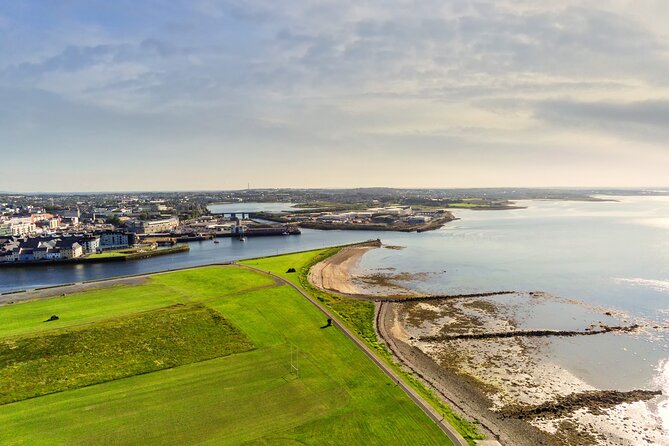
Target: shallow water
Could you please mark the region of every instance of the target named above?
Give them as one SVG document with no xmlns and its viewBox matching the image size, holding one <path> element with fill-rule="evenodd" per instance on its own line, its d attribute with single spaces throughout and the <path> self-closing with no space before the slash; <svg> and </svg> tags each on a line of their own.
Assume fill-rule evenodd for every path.
<svg viewBox="0 0 669 446">
<path fill-rule="evenodd" d="M 616 197 L 619 202 L 585 202 L 529 201 L 517 203 L 528 208 L 509 211 L 457 211 L 458 220 L 440 230 L 407 239 L 404 235 L 384 237 L 386 243 L 407 246 L 402 250 L 371 250 L 362 260 L 359 273 L 391 267 L 397 271 L 432 273 L 404 284 L 418 291 L 435 294 L 452 294 L 507 290 L 524 291 L 545 291 L 557 298 L 537 305 L 506 298 L 506 304 L 523 327 L 561 329 L 582 329 L 592 322 L 616 323 L 615 319 L 604 317 L 592 307 L 617 310 L 629 315 L 618 320 L 622 323 L 642 322 L 651 327 L 650 332 L 641 334 L 614 334 L 568 338 L 551 338 L 547 343 L 546 356 L 596 388 L 626 389 L 666 387 L 669 352 L 669 338 L 666 332 L 651 329 L 655 325 L 666 325 L 669 312 L 669 197 Z M 568 302 L 573 299 L 584 303 L 577 305 Z M 667 405 L 659 407 L 667 414 Z"/>
</svg>

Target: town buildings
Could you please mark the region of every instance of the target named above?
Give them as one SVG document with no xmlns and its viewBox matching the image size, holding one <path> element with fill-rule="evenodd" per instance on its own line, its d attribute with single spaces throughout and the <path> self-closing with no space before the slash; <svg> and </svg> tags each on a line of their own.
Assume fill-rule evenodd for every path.
<svg viewBox="0 0 669 446">
<path fill-rule="evenodd" d="M 0 262 L 25 262 L 73 259 L 110 249 L 117 249 L 129 247 L 135 244 L 136 238 L 134 234 L 125 232 L 113 231 L 107 231 L 98 233 L 68 234 L 57 234 L 32 237 L 0 236 Z"/>
<path fill-rule="evenodd" d="M 8 220 L 9 229 L 12 235 L 22 237 L 36 232 L 36 226 L 34 220 L 30 215 L 26 217 L 13 217 Z"/>
<path fill-rule="evenodd" d="M 136 243 L 136 235 L 132 233 L 116 231 L 107 231 L 99 233 L 99 250 L 119 249 L 132 246 Z"/>
<path fill-rule="evenodd" d="M 145 234 L 168 233 L 176 229 L 179 225 L 179 219 L 176 217 L 170 217 L 157 220 L 131 220 L 126 223 L 126 225 L 130 231 L 139 234 Z"/>
</svg>

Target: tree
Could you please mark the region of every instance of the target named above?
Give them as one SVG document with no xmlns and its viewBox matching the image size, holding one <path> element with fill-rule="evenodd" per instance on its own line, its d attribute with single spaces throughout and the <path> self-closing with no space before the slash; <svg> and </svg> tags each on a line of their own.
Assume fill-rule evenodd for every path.
<svg viewBox="0 0 669 446">
<path fill-rule="evenodd" d="M 121 226 L 121 222 L 118 216 L 114 215 L 108 217 L 107 218 L 105 221 L 107 224 L 110 224 L 116 227 L 120 227 Z"/>
</svg>

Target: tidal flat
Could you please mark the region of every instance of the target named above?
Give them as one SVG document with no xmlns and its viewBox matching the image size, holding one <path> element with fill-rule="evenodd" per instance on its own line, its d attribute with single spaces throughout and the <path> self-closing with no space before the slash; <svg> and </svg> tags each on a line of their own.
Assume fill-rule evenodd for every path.
<svg viewBox="0 0 669 446">
<path fill-rule="evenodd" d="M 549 353 L 553 344 L 568 343 L 582 334 L 584 344 L 597 337 L 601 337 L 614 344 L 622 337 L 644 336 L 644 331 L 662 329 L 649 326 L 649 321 L 635 320 L 630 331 L 588 333 L 599 328 L 625 325 L 625 315 L 596 310 L 573 300 L 566 300 L 544 293 L 516 293 L 496 296 L 446 299 L 388 304 L 392 305 L 391 316 L 394 328 L 389 332 L 399 340 L 425 353 L 440 368 L 436 369 L 420 364 L 412 365 L 431 375 L 428 380 L 439 380 L 439 369 L 445 369 L 470 379 L 489 402 L 478 410 L 491 411 L 506 418 L 523 420 L 544 432 L 557 444 L 663 444 L 662 420 L 652 410 L 662 392 L 657 389 L 638 389 L 620 390 L 595 387 L 552 360 Z M 545 312 L 549 307 L 555 318 L 544 320 L 542 327 L 525 315 Z M 525 336 L 526 331 L 546 328 L 546 336 Z M 487 333 L 509 333 L 513 336 L 475 337 Z M 560 320 L 569 320 L 565 325 L 560 325 Z"/>
</svg>

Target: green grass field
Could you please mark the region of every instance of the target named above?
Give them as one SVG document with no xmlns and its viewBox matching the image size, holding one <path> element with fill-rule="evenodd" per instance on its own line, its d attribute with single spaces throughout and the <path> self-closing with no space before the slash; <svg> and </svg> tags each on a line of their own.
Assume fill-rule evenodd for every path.
<svg viewBox="0 0 669 446">
<path fill-rule="evenodd" d="M 370 343 L 376 343 L 376 333 L 374 327 L 374 302 L 353 299 L 324 292 L 311 285 L 307 280 L 308 269 L 315 264 L 337 252 L 341 248 L 326 248 L 322 249 L 278 256 L 274 256 L 244 261 L 240 263 L 256 267 L 271 272 L 291 281 L 301 287 L 311 295 L 331 309 L 363 339 Z M 287 273 L 289 268 L 294 268 L 296 273 Z"/>
<path fill-rule="evenodd" d="M 88 258 L 94 258 L 92 259 L 99 258 L 122 257 L 126 257 L 129 253 L 130 252 L 116 251 L 107 251 L 105 252 L 95 253 L 88 255 Z"/>
<path fill-rule="evenodd" d="M 321 313 L 289 286 L 276 284 L 272 278 L 236 266 L 201 268 L 153 276 L 143 284 L 114 287 L 0 307 L 0 343 L 28 339 L 47 343 L 60 334 L 82 332 L 95 339 L 95 345 L 106 354 L 94 355 L 97 368 L 125 367 L 122 360 L 143 361 L 156 353 L 142 356 L 142 348 L 131 347 L 136 343 L 167 337 L 184 344 L 168 349 L 158 341 L 169 357 L 180 357 L 213 328 L 210 324 L 188 321 L 174 334 L 168 334 L 173 320 L 158 330 L 156 317 L 165 308 L 176 304 L 203 305 L 220 314 L 233 333 L 220 343 L 240 342 L 247 351 L 232 354 L 224 348 L 215 358 L 0 405 L 0 445 L 111 444 L 451 444 L 437 426 L 345 336 L 333 327 L 322 329 L 325 320 Z M 82 372 L 67 367 L 68 356 L 75 365 L 81 358 L 68 349 L 75 344 L 65 342 L 55 376 Z M 290 344 L 300 348 L 300 378 L 290 373 Z M 143 330 L 126 329 L 122 340 L 103 334 L 116 324 L 147 327 Z M 24 353 L 32 361 L 49 356 L 36 346 Z M 55 322 L 42 322 L 54 313 L 61 318 Z M 199 346 L 208 355 L 212 346 Z M 313 254 L 303 254 L 307 263 Z M 122 345 L 117 355 L 112 351 Z"/>
<path fill-rule="evenodd" d="M 401 376 L 453 426 L 457 429 L 470 445 L 474 445 L 476 440 L 484 439 L 476 424 L 464 419 L 457 414 L 419 380 L 414 376 L 398 366 L 393 360 L 392 356 L 385 346 L 378 342 L 374 324 L 374 306 L 373 302 L 354 299 L 322 291 L 310 284 L 307 277 L 309 268 L 324 259 L 338 252 L 343 247 L 334 247 L 298 253 L 247 260 L 240 263 L 255 267 L 278 275 L 290 281 L 307 292 L 331 310 L 370 347 L 376 349 L 378 355 L 388 363 Z M 287 273 L 289 268 L 294 268 L 296 273 Z"/>
<path fill-rule="evenodd" d="M 205 305 L 174 305 L 173 306 L 77 327 L 63 328 L 33 336 L 0 339 L 0 405 L 33 397 L 206 360 L 250 350 L 254 347 L 246 336 L 214 310 Z"/>
</svg>

